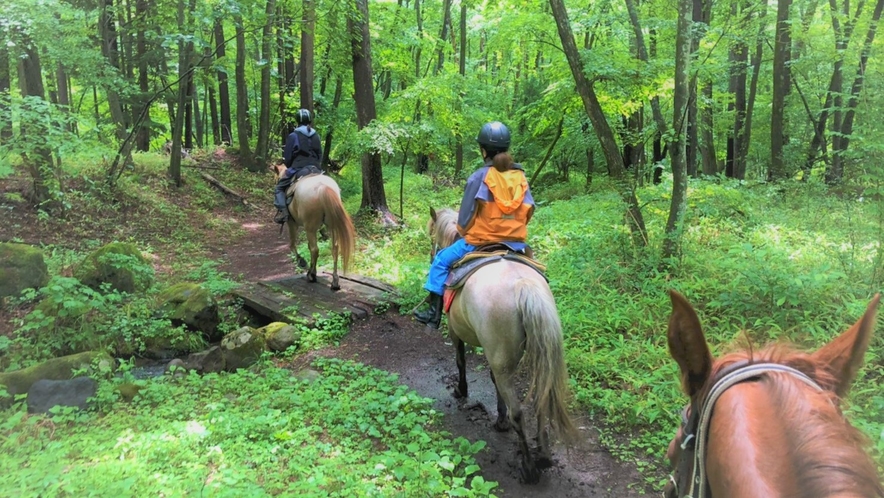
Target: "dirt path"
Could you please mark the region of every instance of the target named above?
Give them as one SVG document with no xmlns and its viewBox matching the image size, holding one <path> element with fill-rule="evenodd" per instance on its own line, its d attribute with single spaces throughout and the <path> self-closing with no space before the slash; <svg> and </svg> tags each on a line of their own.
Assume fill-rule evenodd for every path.
<svg viewBox="0 0 884 498">
<path fill-rule="evenodd" d="M 498 433 L 491 428 L 496 418 L 496 394 L 483 357 L 468 353 L 468 377 L 470 397 L 466 402 L 460 402 L 451 396 L 457 375 L 453 347 L 443 332 L 430 330 L 408 317 L 389 310 L 386 314 L 355 323 L 339 347 L 315 351 L 297 359 L 294 369 L 307 364 L 316 356 L 329 356 L 355 360 L 399 375 L 401 381 L 422 395 L 436 400 L 435 406 L 443 415 L 444 428 L 455 436 L 461 436 L 473 441 L 481 439 L 487 441 L 487 447 L 476 456 L 485 479 L 497 481 L 500 485 L 495 494 L 504 497 L 615 497 L 638 498 L 658 496 L 630 488 L 642 482 L 642 477 L 633 467 L 617 461 L 599 444 L 596 429 L 585 423 L 580 424 L 585 443 L 568 452 L 558 446 L 554 451 L 555 465 L 544 472 L 541 482 L 533 487 L 518 483 L 518 441 L 514 432 Z M 237 245 L 227 247 L 220 256 L 229 262 L 224 270 L 252 281 L 290 275 L 293 269 L 288 254 L 287 239 L 278 236 L 277 227 L 270 223 L 245 226 L 252 233 Z M 529 419 L 526 427 L 534 427 L 534 421 Z"/>
</svg>

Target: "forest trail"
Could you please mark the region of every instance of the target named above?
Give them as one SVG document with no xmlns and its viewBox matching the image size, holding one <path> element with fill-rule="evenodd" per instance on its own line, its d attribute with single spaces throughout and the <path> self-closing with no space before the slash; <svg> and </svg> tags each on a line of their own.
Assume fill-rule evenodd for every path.
<svg viewBox="0 0 884 498">
<path fill-rule="evenodd" d="M 562 447 L 554 448 L 554 466 L 544 472 L 540 484 L 533 486 L 519 484 L 518 440 L 514 432 L 498 433 L 491 428 L 496 418 L 496 396 L 483 356 L 468 353 L 468 376 L 470 398 L 461 403 L 451 395 L 456 379 L 455 351 L 444 331 L 433 331 L 408 317 L 392 311 L 355 322 L 339 347 L 314 351 L 295 359 L 292 368 L 302 368 L 318 356 L 352 359 L 398 375 L 401 381 L 423 396 L 436 400 L 435 408 L 443 414 L 443 427 L 453 435 L 467 438 L 471 441 L 484 440 L 488 446 L 476 456 L 485 479 L 497 481 L 500 485 L 494 494 L 504 497 L 609 497 L 642 498 L 660 495 L 643 492 L 640 488 L 643 478 L 633 465 L 617 461 L 598 441 L 598 432 L 588 420 L 577 420 L 583 440 L 579 446 L 568 451 Z M 222 269 L 247 281 L 275 279 L 296 274 L 290 259 L 286 234 L 279 235 L 278 227 L 268 220 L 267 224 L 257 223 L 243 225 L 250 233 L 233 245 L 223 248 L 217 256 L 227 263 Z M 533 410 L 528 409 L 526 425 L 531 435 L 534 431 Z"/>
</svg>

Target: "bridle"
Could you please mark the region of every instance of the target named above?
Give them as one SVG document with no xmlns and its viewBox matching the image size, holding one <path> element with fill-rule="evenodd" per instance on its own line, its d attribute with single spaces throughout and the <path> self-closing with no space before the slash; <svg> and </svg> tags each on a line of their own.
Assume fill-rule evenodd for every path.
<svg viewBox="0 0 884 498">
<path fill-rule="evenodd" d="M 704 396 L 700 396 L 685 408 L 682 414 L 682 428 L 683 436 L 680 445 L 682 451 L 674 473 L 669 476 L 670 481 L 664 493 L 664 497 L 679 498 L 702 498 L 707 495 L 708 484 L 705 463 L 709 425 L 715 403 L 726 390 L 739 383 L 770 373 L 787 373 L 818 391 L 824 391 L 815 381 L 805 374 L 791 367 L 772 363 L 764 363 L 750 364 L 748 359 L 735 363 L 723 369 L 718 378 Z M 680 494 L 681 490 L 687 491 L 685 495 Z"/>
</svg>

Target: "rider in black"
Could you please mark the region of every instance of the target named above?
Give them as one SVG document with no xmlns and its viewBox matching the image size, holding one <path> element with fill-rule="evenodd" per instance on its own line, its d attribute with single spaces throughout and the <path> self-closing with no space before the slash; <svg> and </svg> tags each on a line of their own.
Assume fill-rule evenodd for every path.
<svg viewBox="0 0 884 498">
<path fill-rule="evenodd" d="M 283 224 L 287 218 L 288 214 L 286 199 L 286 190 L 301 177 L 311 174 L 318 174 L 322 172 L 319 168 L 323 154 L 320 137 L 316 130 L 311 126 L 312 118 L 311 112 L 306 109 L 299 109 L 296 119 L 299 126 L 287 137 L 283 155 L 284 163 L 287 168 L 286 175 L 278 181 L 275 191 L 275 199 L 274 204 L 278 211 L 274 219 L 275 223 Z"/>
</svg>

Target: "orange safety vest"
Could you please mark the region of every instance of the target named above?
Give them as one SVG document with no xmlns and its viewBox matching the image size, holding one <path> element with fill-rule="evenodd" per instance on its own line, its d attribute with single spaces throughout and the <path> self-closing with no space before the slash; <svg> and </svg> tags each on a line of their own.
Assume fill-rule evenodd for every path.
<svg viewBox="0 0 884 498">
<path fill-rule="evenodd" d="M 527 239 L 527 225 L 533 213 L 534 205 L 524 202 L 529 187 L 523 170 L 513 169 L 501 172 L 492 167 L 485 176 L 484 182 L 494 199 L 489 200 L 477 199 L 476 213 L 470 224 L 462 230 L 462 235 L 468 244 L 477 245 L 506 241 L 523 242 Z"/>
</svg>

